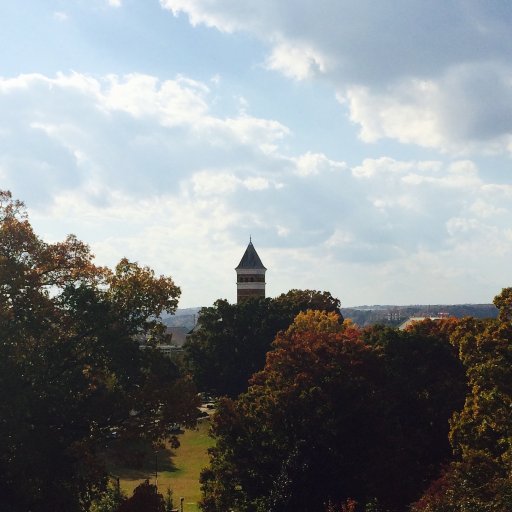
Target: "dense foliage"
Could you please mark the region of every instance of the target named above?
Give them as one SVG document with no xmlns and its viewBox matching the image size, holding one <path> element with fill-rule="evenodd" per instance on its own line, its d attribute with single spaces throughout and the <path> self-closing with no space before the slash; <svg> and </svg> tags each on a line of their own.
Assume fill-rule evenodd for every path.
<svg viewBox="0 0 512 512">
<path fill-rule="evenodd" d="M 374 510 L 404 511 L 412 500 L 417 499 L 437 472 L 440 464 L 450 459 L 450 448 L 447 440 L 449 419 L 453 411 L 462 407 L 465 393 L 465 375 L 454 351 L 446 338 L 452 326 L 442 330 L 424 328 L 420 331 L 399 332 L 384 328 L 362 331 L 348 322 L 342 325 L 337 314 L 315 311 L 300 314 L 287 331 L 278 334 L 263 370 L 254 376 L 248 391 L 235 400 L 223 399 L 215 417 L 212 432 L 218 444 L 211 451 L 211 467 L 202 473 L 203 510 L 210 512 L 229 510 L 250 511 L 311 512 L 325 510 L 326 504 L 351 504 L 361 510 L 366 504 Z"/>
<path fill-rule="evenodd" d="M 499 309 L 498 320 L 484 321 L 468 318 L 462 321 L 453 334 L 452 341 L 466 370 L 470 390 L 462 410 L 454 415 L 451 422 L 450 438 L 457 459 L 448 466 L 441 477 L 433 483 L 429 490 L 414 508 L 415 512 L 507 512 L 512 510 L 512 288 L 506 288 L 493 302 Z"/>
<path fill-rule="evenodd" d="M 233 305 L 224 300 L 217 300 L 213 307 L 202 309 L 199 321 L 199 327 L 187 341 L 185 347 L 188 366 L 199 389 L 218 395 L 236 396 L 247 389 L 249 378 L 264 367 L 266 353 L 270 350 L 272 342 L 279 331 L 287 328 L 299 312 L 309 309 L 321 310 L 336 313 L 339 323 L 343 321 L 340 311 L 340 302 L 329 293 L 307 290 L 292 290 L 274 299 L 268 298 L 252 299 Z"/>
<path fill-rule="evenodd" d="M 138 340 L 146 338 L 156 341 L 163 336 L 163 328 L 156 319 L 162 311 L 174 311 L 180 291 L 170 278 L 157 276 L 148 268 L 123 259 L 113 272 L 95 265 L 89 248 L 72 235 L 63 242 L 48 244 L 35 234 L 28 220 L 24 206 L 6 191 L 0 194 L 0 508 L 3 512 L 18 511 L 75 511 L 87 509 L 88 503 L 105 487 L 106 473 L 99 453 L 115 439 L 139 438 L 156 439 L 172 436 L 168 425 L 177 422 L 191 425 L 195 419 L 195 396 L 191 382 L 180 377 L 178 370 L 155 349 L 140 350 Z"/>
</svg>

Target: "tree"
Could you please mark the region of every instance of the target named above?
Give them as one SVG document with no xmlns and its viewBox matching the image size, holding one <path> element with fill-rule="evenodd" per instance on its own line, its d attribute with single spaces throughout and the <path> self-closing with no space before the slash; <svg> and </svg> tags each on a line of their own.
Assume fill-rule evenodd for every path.
<svg viewBox="0 0 512 512">
<path fill-rule="evenodd" d="M 335 312 L 340 323 L 344 320 L 339 309 L 340 301 L 332 297 L 330 293 L 307 290 L 292 290 L 274 299 L 258 298 L 245 301 L 238 304 L 230 304 L 225 300 L 217 300 L 212 308 L 202 308 L 199 323 L 199 327 L 188 339 L 185 345 L 186 359 L 188 367 L 198 388 L 219 395 L 236 396 L 247 389 L 248 382 L 253 373 L 263 368 L 266 353 L 270 350 L 272 342 L 278 332 L 287 328 L 299 312 L 312 309 Z"/>
<path fill-rule="evenodd" d="M 135 488 L 132 497 L 123 502 L 117 512 L 166 512 L 165 507 L 164 498 L 158 491 L 156 486 L 151 484 L 147 480 Z"/>
<path fill-rule="evenodd" d="M 438 479 L 433 482 L 425 493 L 410 509 L 414 512 L 509 512 L 512 508 L 512 481 L 510 476 L 502 476 L 502 469 L 493 461 L 486 456 L 478 455 L 472 455 L 465 460 L 452 462 L 444 471 Z"/>
<path fill-rule="evenodd" d="M 290 324 L 298 313 L 309 310 L 313 310 L 329 312 L 333 312 L 337 314 L 340 323 L 344 320 L 340 310 L 340 300 L 332 296 L 330 292 L 326 291 L 306 290 L 293 289 L 279 296 L 274 300 L 276 304 L 280 306 L 283 310 L 288 312 L 288 317 L 292 319 L 288 323 Z"/>
<path fill-rule="evenodd" d="M 379 503 L 383 510 L 404 511 L 410 501 L 420 495 L 435 465 L 437 470 L 446 452 L 431 449 L 443 424 L 446 440 L 448 419 L 452 412 L 454 393 L 443 394 L 458 377 L 451 377 L 446 385 L 440 383 L 448 374 L 447 367 L 457 368 L 457 361 L 449 345 L 446 350 L 427 347 L 430 340 L 415 341 L 412 336 L 389 329 L 367 333 L 348 323 L 340 324 L 337 313 L 309 311 L 299 314 L 288 330 L 277 335 L 272 351 L 268 352 L 264 369 L 253 376 L 249 389 L 236 400 L 223 399 L 213 420 L 212 431 L 217 444 L 211 451 L 211 467 L 202 473 L 203 511 L 210 512 L 233 509 L 245 511 L 322 511 L 328 502 L 339 505 L 358 502 L 358 510 L 378 510 Z M 420 355 L 434 352 L 425 362 Z M 454 399 L 460 405 L 464 393 Z M 410 414 L 420 416 L 411 420 Z M 439 405 L 442 412 L 434 411 Z"/>
<path fill-rule="evenodd" d="M 401 496 L 405 504 L 417 499 L 420 494 L 439 473 L 440 465 L 452 460 L 452 452 L 448 437 L 450 416 L 463 406 L 467 388 L 465 373 L 456 351 L 449 342 L 450 334 L 458 326 L 455 318 L 437 321 L 426 320 L 415 324 L 406 332 L 382 326 L 372 326 L 363 331 L 364 340 L 380 353 L 386 382 L 386 401 L 389 405 L 389 411 L 396 420 L 395 432 L 397 449 L 393 457 L 394 464 L 402 469 L 398 470 L 400 477 L 389 482 L 390 495 Z"/>
<path fill-rule="evenodd" d="M 469 386 L 463 410 L 454 414 L 451 421 L 450 440 L 457 460 L 449 465 L 439 480 L 435 481 L 415 507 L 414 511 L 431 512 L 439 510 L 448 512 L 483 511 L 503 512 L 512 509 L 512 329 L 511 318 L 512 288 L 506 288 L 495 298 L 494 303 L 499 309 L 498 319 L 485 321 L 468 318 L 461 321 L 451 337 L 453 343 L 465 368 Z"/>
<path fill-rule="evenodd" d="M 192 384 L 180 375 L 177 368 L 154 349 L 140 350 L 139 340 L 148 337 L 155 341 L 164 334 L 157 318 L 163 310 L 172 311 L 176 306 L 180 290 L 169 277 L 156 277 L 151 269 L 124 260 L 112 271 L 95 265 L 89 247 L 71 234 L 62 242 L 48 244 L 35 234 L 29 222 L 23 203 L 12 199 L 9 192 L 0 192 L 0 508 L 5 511 L 30 510 L 34 511 L 83 510 L 105 488 L 107 479 L 101 453 L 116 437 L 154 439 L 171 437 L 170 423 L 192 424 L 195 420 L 195 394 Z"/>
<path fill-rule="evenodd" d="M 172 490 L 169 486 L 166 491 L 165 502 L 165 512 L 173 512 L 174 507 L 173 498 L 173 492 Z"/>
<path fill-rule="evenodd" d="M 120 505 L 128 498 L 125 494 L 119 487 L 119 482 L 115 486 L 110 482 L 106 489 L 101 496 L 96 499 L 92 504 L 90 508 L 90 512 L 118 512 Z"/>
</svg>

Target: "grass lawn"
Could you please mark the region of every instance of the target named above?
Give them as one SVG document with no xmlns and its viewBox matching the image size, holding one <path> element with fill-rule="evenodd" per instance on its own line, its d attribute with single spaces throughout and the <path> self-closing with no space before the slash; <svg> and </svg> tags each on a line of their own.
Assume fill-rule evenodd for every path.
<svg viewBox="0 0 512 512">
<path fill-rule="evenodd" d="M 179 509 L 180 497 L 184 497 L 184 512 L 195 512 L 199 510 L 197 503 L 200 498 L 199 475 L 202 468 L 208 465 L 207 449 L 213 444 L 213 440 L 208 436 L 209 420 L 199 421 L 197 430 L 187 430 L 179 436 L 180 446 L 176 451 L 168 448 L 158 451 L 158 491 L 165 496 L 168 487 L 172 488 L 173 494 L 174 506 Z M 116 466 L 110 468 L 111 474 L 119 475 L 121 487 L 130 497 L 134 488 L 148 478 L 151 483 L 155 484 L 155 469 L 157 462 L 154 453 L 148 453 L 141 468 L 137 469 Z"/>
</svg>

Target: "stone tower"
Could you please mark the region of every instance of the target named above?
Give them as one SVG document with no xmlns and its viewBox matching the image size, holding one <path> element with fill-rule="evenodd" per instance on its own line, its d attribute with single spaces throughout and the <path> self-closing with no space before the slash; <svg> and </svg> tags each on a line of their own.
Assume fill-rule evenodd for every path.
<svg viewBox="0 0 512 512">
<path fill-rule="evenodd" d="M 239 264 L 236 268 L 237 278 L 237 304 L 251 297 L 265 297 L 265 275 L 266 269 L 263 265 L 250 239 L 249 244 Z"/>
</svg>

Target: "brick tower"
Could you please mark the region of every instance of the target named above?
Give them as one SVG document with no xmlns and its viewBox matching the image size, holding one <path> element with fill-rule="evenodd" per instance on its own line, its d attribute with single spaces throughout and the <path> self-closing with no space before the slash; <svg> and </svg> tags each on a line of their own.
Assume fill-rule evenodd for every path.
<svg viewBox="0 0 512 512">
<path fill-rule="evenodd" d="M 237 304 L 251 297 L 265 297 L 265 275 L 266 269 L 263 265 L 250 239 L 249 244 L 239 264 L 236 268 L 237 278 Z"/>
</svg>

